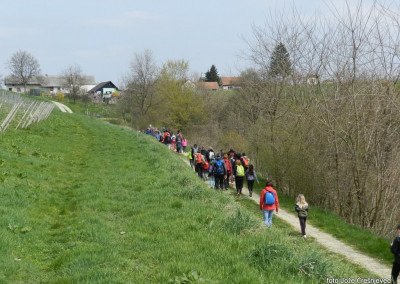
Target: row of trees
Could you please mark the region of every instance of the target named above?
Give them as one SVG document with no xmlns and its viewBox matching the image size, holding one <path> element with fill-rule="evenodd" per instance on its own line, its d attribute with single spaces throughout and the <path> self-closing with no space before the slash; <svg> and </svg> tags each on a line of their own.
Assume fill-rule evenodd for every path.
<svg viewBox="0 0 400 284">
<path fill-rule="evenodd" d="M 330 6 L 333 20 L 306 21 L 295 12 L 267 22 L 265 27 L 253 27 L 253 37 L 247 40 L 249 51 L 247 55 L 254 65 L 241 73 L 241 88 L 233 92 L 202 93 L 185 85 L 188 68 L 186 61 L 170 61 L 163 65 L 158 73 L 154 65 L 141 63 L 151 58 L 149 51 L 137 56 L 131 66 L 133 80 L 128 82 L 130 93 L 125 99 L 132 103 L 122 102 L 121 107 L 129 107 L 132 122 L 141 128 L 150 123 L 184 129 L 191 141 L 206 146 L 244 151 L 252 158 L 259 172 L 266 177 L 275 179 L 279 187 L 293 197 L 300 193 L 304 193 L 311 202 L 334 211 L 350 222 L 387 236 L 399 221 L 400 213 L 397 209 L 400 204 L 400 149 L 398 145 L 400 138 L 400 100 L 399 93 L 400 57 L 399 16 L 391 12 L 393 7 L 385 7 L 374 2 L 368 10 L 363 9 L 362 2 L 353 8 L 349 4 L 344 12 Z M 147 66 L 149 73 L 141 72 L 143 66 Z M 138 82 L 142 84 L 146 89 L 139 89 Z"/>
<path fill-rule="evenodd" d="M 195 125 L 200 125 L 204 124 L 204 119 L 207 115 L 209 107 L 204 107 L 211 94 L 201 89 L 197 89 L 193 82 L 201 81 L 210 82 L 216 82 L 220 83 L 220 79 L 217 69 L 214 64 L 206 73 L 204 78 L 200 78 L 194 75 L 189 76 L 189 63 L 184 60 L 169 60 L 161 66 L 156 65 L 152 51 L 148 49 L 140 53 L 136 53 L 130 64 L 130 72 L 123 77 L 124 87 L 124 94 L 119 101 L 118 106 L 125 119 L 129 116 L 132 126 L 142 128 L 149 124 L 157 122 L 181 129 L 187 129 Z M 288 52 L 283 44 L 279 43 L 275 48 L 274 53 L 271 58 L 269 76 L 270 78 L 287 77 L 291 69 L 291 65 Z M 214 94 L 218 97 L 222 94 Z"/>
</svg>

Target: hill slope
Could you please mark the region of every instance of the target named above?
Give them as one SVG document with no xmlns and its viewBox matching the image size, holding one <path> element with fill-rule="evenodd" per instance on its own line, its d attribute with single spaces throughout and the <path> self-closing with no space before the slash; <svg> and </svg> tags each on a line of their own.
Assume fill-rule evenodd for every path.
<svg viewBox="0 0 400 284">
<path fill-rule="evenodd" d="M 368 272 L 326 251 L 311 240 L 305 241 L 297 236 L 288 225 L 276 219 L 272 230 L 266 230 L 261 221 L 261 217 L 249 208 L 246 200 L 238 201 L 231 195 L 209 190 L 181 160 L 152 138 L 84 116 L 65 114 L 55 110 L 49 119 L 26 130 L 10 131 L 1 137 L 0 202 L 1 221 L 0 234 L 1 245 L 0 282 L 24 283 L 29 282 L 70 283 L 163 283 L 173 281 L 180 284 L 185 278 L 219 283 L 297 283 L 324 282 L 326 278 L 363 277 L 371 276 Z"/>
</svg>

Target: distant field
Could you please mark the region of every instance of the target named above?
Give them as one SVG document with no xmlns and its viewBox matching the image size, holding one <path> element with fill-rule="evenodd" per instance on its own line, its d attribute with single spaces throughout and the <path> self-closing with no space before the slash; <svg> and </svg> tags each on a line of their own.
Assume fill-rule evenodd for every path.
<svg viewBox="0 0 400 284">
<path fill-rule="evenodd" d="M 326 278 L 361 277 L 373 276 L 356 265 L 349 263 L 343 258 L 327 252 L 311 239 L 304 240 L 286 224 L 275 218 L 273 228 L 269 231 L 262 225 L 261 214 L 255 206 L 246 199 L 208 189 L 182 161 L 180 157 L 170 152 L 152 138 L 87 116 L 64 114 L 55 109 L 49 119 L 26 130 L 10 131 L 0 137 L 0 211 L 2 216 L 0 226 L 0 283 L 198 283 L 202 281 L 206 283 L 325 283 Z"/>
</svg>

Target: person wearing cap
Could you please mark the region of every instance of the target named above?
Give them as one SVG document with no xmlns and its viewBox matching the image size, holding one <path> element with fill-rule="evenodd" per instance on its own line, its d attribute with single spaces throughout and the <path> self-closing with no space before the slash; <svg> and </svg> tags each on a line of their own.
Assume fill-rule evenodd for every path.
<svg viewBox="0 0 400 284">
<path fill-rule="evenodd" d="M 391 275 L 392 279 L 392 283 L 397 283 L 397 279 L 400 271 L 400 223 L 397 227 L 397 235 L 393 242 L 391 246 L 391 251 L 394 255 L 394 261 L 393 263 Z"/>
</svg>

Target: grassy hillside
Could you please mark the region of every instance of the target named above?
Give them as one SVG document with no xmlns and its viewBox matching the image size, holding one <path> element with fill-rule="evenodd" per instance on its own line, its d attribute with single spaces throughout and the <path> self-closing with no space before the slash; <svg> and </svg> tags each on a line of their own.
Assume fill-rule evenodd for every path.
<svg viewBox="0 0 400 284">
<path fill-rule="evenodd" d="M 368 277 L 369 273 L 320 247 L 311 239 L 304 240 L 286 224 L 275 218 L 273 229 L 268 231 L 262 224 L 260 212 L 246 199 L 237 200 L 233 195 L 209 190 L 179 158 L 150 137 L 82 115 L 67 115 L 55 110 L 49 119 L 26 130 L 9 131 L 0 137 L 0 243 L 0 283 L 184 283 L 185 277 L 193 282 L 228 283 L 324 283 L 327 277 Z"/>
</svg>

